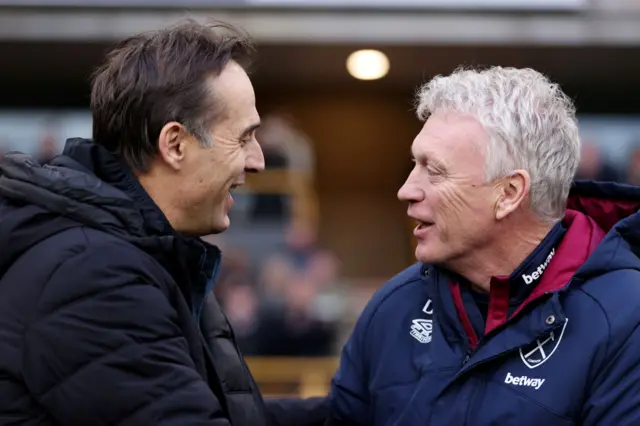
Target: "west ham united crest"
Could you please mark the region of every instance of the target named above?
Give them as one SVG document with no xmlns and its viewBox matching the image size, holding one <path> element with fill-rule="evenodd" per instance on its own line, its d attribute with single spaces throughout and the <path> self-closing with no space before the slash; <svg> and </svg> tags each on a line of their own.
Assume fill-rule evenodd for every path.
<svg viewBox="0 0 640 426">
<path fill-rule="evenodd" d="M 532 369 L 540 366 L 550 358 L 557 349 L 561 341 L 569 319 L 566 319 L 564 325 L 559 329 L 555 330 L 545 337 L 538 339 L 534 342 L 526 346 L 520 348 L 520 355 L 523 362 L 528 368 Z"/>
</svg>

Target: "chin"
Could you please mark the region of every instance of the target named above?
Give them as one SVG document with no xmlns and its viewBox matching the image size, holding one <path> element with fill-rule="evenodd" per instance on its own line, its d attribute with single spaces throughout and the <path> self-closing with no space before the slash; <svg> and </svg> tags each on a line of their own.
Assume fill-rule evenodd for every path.
<svg viewBox="0 0 640 426">
<path fill-rule="evenodd" d="M 231 223 L 229 218 L 226 214 L 223 219 L 216 220 L 212 227 L 212 234 L 217 234 L 221 233 L 225 231 L 230 227 Z"/>
<path fill-rule="evenodd" d="M 446 253 L 440 248 L 427 244 L 418 244 L 415 251 L 415 256 L 417 260 L 423 263 L 430 264 L 440 264 L 446 261 L 447 259 Z"/>
</svg>

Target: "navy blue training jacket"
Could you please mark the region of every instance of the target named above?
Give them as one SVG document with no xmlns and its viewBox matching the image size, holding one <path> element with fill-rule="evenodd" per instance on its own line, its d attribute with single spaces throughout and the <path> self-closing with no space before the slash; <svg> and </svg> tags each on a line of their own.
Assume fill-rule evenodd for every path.
<svg viewBox="0 0 640 426">
<path fill-rule="evenodd" d="M 640 188 L 607 183 L 577 182 L 570 198 L 565 219 L 510 277 L 494 277 L 483 313 L 483 301 L 472 295 L 459 278 L 431 265 L 416 264 L 397 275 L 378 291 L 365 309 L 342 353 L 340 368 L 334 377 L 330 399 L 334 425 L 383 426 L 489 426 L 558 426 L 581 425 L 621 426 L 640 425 L 640 216 L 636 213 L 640 204 Z"/>
</svg>

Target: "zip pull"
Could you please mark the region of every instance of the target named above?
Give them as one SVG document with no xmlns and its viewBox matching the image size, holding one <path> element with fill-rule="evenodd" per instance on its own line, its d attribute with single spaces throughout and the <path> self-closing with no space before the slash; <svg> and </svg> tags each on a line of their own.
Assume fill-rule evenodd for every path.
<svg viewBox="0 0 640 426">
<path fill-rule="evenodd" d="M 462 362 L 462 365 L 466 365 L 469 361 L 471 356 L 472 350 L 467 350 L 467 352 L 466 352 Z"/>
</svg>

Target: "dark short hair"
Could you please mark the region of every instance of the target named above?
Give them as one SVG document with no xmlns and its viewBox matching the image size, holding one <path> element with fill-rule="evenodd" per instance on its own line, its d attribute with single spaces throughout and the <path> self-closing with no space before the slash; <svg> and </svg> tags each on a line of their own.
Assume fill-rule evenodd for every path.
<svg viewBox="0 0 640 426">
<path fill-rule="evenodd" d="M 202 142 L 206 141 L 206 130 L 222 112 L 223 108 L 216 100 L 208 85 L 208 77 L 219 75 L 230 61 L 235 61 L 246 69 L 254 49 L 249 37 L 241 30 L 229 24 L 217 21 L 204 25 L 193 20 L 185 20 L 171 27 L 133 36 L 121 42 L 107 55 L 105 63 L 94 73 L 92 81 L 91 102 L 94 142 L 119 155 L 132 169 L 144 172 L 148 169 L 149 161 L 158 151 L 157 141 L 162 128 L 167 122 L 176 121 L 184 125 L 188 131 Z"/>
</svg>

